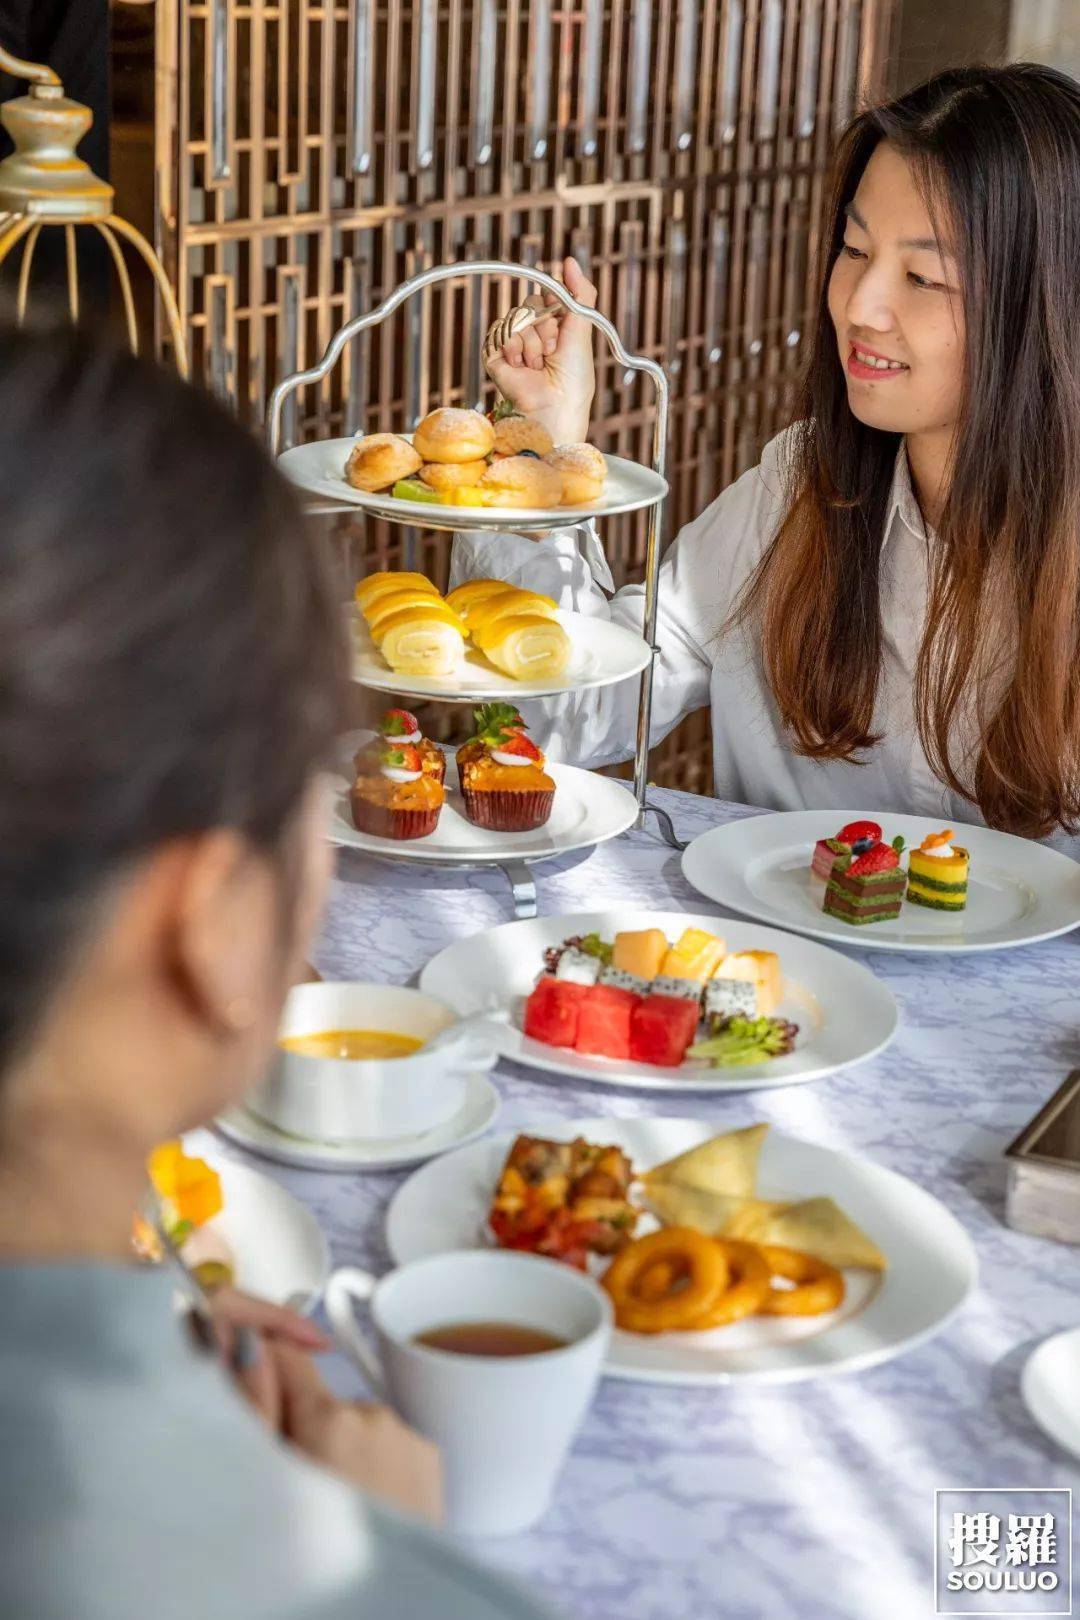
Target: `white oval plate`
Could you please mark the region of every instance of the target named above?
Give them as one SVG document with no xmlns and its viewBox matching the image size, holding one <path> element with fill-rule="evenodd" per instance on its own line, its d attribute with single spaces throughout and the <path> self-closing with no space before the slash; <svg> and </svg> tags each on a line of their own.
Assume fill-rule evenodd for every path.
<svg viewBox="0 0 1080 1620">
<path fill-rule="evenodd" d="M 359 832 L 352 823 L 347 786 L 339 785 L 334 799 L 329 836 L 331 843 L 390 858 L 424 863 L 461 864 L 499 863 L 508 860 L 543 861 L 606 841 L 624 832 L 636 822 L 638 807 L 634 795 L 624 783 L 571 766 L 552 763 L 544 767 L 557 786 L 551 816 L 545 826 L 526 833 L 494 833 L 467 820 L 461 801 L 453 752 L 447 751 L 447 797 L 434 832 L 421 840 L 394 840 Z"/>
<path fill-rule="evenodd" d="M 387 492 L 371 493 L 352 488 L 345 479 L 344 468 L 356 440 L 350 437 L 318 441 L 293 447 L 279 457 L 278 467 L 293 484 L 313 495 L 355 506 L 367 512 L 418 528 L 456 530 L 496 530 L 545 529 L 570 526 L 580 521 L 636 510 L 656 504 L 668 493 L 667 481 L 650 468 L 617 456 L 604 455 L 609 473 L 602 498 L 586 505 L 533 509 L 463 507 L 401 500 Z"/>
<path fill-rule="evenodd" d="M 221 1177 L 224 1208 L 200 1229 L 221 1236 L 236 1260 L 235 1284 L 239 1289 L 271 1302 L 309 1312 L 318 1303 L 330 1271 L 330 1259 L 327 1241 L 312 1212 L 270 1177 L 227 1158 L 216 1158 L 200 1145 L 194 1149 L 208 1161 Z"/>
<path fill-rule="evenodd" d="M 1060 1332 L 1043 1341 L 1028 1358 L 1021 1377 L 1022 1396 L 1031 1416 L 1051 1440 L 1075 1456 L 1080 1457 L 1080 1327 Z"/>
<path fill-rule="evenodd" d="M 840 1310 L 818 1318 L 757 1318 L 708 1332 L 639 1336 L 615 1329 L 605 1373 L 654 1383 L 716 1385 L 738 1382 L 790 1382 L 854 1371 L 891 1359 L 936 1334 L 961 1305 L 977 1279 L 977 1260 L 969 1237 L 948 1210 L 913 1182 L 868 1160 L 801 1141 L 771 1129 L 766 1138 L 760 1162 L 758 1195 L 766 1198 L 832 1196 L 883 1250 L 890 1264 L 883 1276 L 863 1270 L 846 1271 L 847 1296 Z M 389 1251 L 398 1266 L 440 1252 L 479 1247 L 491 1198 L 513 1134 L 501 1134 L 431 1162 L 407 1180 L 389 1204 L 386 1227 Z M 711 1137 L 715 1127 L 699 1121 L 672 1118 L 623 1120 L 596 1118 L 563 1123 L 544 1133 L 557 1140 L 585 1139 L 622 1147 L 637 1169 L 645 1170 Z"/>
<path fill-rule="evenodd" d="M 971 854 L 968 901 L 964 912 L 948 915 L 905 903 L 896 921 L 849 927 L 821 911 L 824 887 L 809 872 L 815 841 L 833 836 L 848 820 L 871 819 L 881 824 L 885 841 L 902 834 L 910 848 L 948 823 L 910 815 L 879 812 L 802 811 L 764 814 L 714 828 L 694 839 L 682 856 L 682 869 L 687 881 L 703 895 L 737 911 L 813 937 L 854 947 L 899 952 L 975 952 L 1010 948 L 1061 935 L 1080 924 L 1080 864 L 1046 846 L 983 827 L 954 823 L 958 839 Z"/>
<path fill-rule="evenodd" d="M 875 1055 L 893 1038 L 899 1017 L 891 991 L 863 966 L 824 947 L 767 928 L 715 916 L 657 912 L 628 908 L 515 921 L 457 941 L 434 957 L 420 975 L 420 989 L 450 1003 L 461 1014 L 482 1010 L 505 1024 L 503 1055 L 529 1066 L 601 1084 L 662 1091 L 723 1092 L 805 1083 Z M 689 925 L 723 935 L 730 949 L 770 948 L 779 954 L 786 992 L 778 1012 L 801 1026 L 793 1053 L 761 1064 L 725 1070 L 687 1062 L 677 1068 L 625 1062 L 550 1046 L 525 1035 L 521 1027 L 524 1001 L 542 969 L 544 950 L 572 936 L 596 931 L 609 941 L 617 930 L 660 927 L 672 941 Z"/>
<path fill-rule="evenodd" d="M 573 651 L 566 673 L 556 681 L 518 681 L 496 669 L 479 651 L 467 643 L 463 665 L 455 675 L 443 677 L 406 676 L 393 671 L 376 648 L 360 612 L 354 606 L 350 611 L 354 648 L 352 679 L 370 689 L 417 697 L 435 697 L 446 701 L 471 702 L 549 696 L 612 685 L 637 675 L 649 663 L 649 647 L 643 638 L 629 629 L 601 618 L 562 611 L 557 616 L 571 638 Z"/>
<path fill-rule="evenodd" d="M 390 1170 L 412 1166 L 471 1141 L 490 1128 L 499 1110 L 499 1093 L 484 1073 L 471 1076 L 466 1101 L 458 1115 L 438 1128 L 418 1136 L 334 1144 L 285 1134 L 240 1106 L 214 1120 L 214 1129 L 233 1143 L 258 1156 L 292 1167 L 334 1172 Z"/>
</svg>

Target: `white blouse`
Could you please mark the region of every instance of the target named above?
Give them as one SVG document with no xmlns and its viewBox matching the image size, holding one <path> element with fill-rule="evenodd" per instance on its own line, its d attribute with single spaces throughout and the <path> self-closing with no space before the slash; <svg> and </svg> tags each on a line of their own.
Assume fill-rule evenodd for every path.
<svg viewBox="0 0 1080 1620">
<path fill-rule="evenodd" d="M 884 633 L 883 662 L 874 726 L 883 739 L 860 763 L 810 760 L 792 751 L 751 638 L 742 630 L 719 632 L 787 509 L 782 482 L 785 433 L 767 444 L 760 465 L 745 473 L 682 531 L 664 555 L 660 573 L 651 743 L 658 744 L 687 713 L 711 703 L 715 791 L 720 798 L 772 809 L 834 808 L 843 812 L 878 810 L 922 814 L 941 821 L 981 821 L 977 806 L 948 790 L 932 773 L 919 740 L 913 709 L 913 680 L 926 610 L 928 549 L 933 540 L 916 503 L 904 446 L 897 455 L 881 556 L 880 603 Z M 613 582 L 595 536 L 588 528 L 557 531 L 538 541 L 507 534 L 459 534 L 454 541 L 450 584 L 488 575 L 554 596 L 561 607 L 643 630 L 644 585 L 630 584 L 608 599 Z M 592 767 L 633 757 L 639 684 L 636 679 L 569 698 L 521 705 L 536 741 L 550 757 Z"/>
</svg>

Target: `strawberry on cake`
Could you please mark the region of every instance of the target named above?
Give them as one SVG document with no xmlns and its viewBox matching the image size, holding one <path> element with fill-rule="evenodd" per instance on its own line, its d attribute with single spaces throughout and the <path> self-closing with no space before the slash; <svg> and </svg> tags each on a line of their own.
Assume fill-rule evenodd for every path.
<svg viewBox="0 0 1080 1620">
<path fill-rule="evenodd" d="M 855 926 L 895 919 L 899 915 L 904 897 L 907 879 L 900 867 L 900 854 L 904 846 L 903 838 L 896 838 L 891 845 L 876 840 L 856 855 L 853 847 L 847 847 L 847 852 L 834 858 L 823 900 L 823 912 Z"/>
<path fill-rule="evenodd" d="M 858 820 L 847 824 L 832 838 L 818 840 L 815 846 L 811 864 L 811 875 L 827 884 L 837 858 L 842 857 L 861 856 L 874 844 L 881 841 L 883 831 L 878 823 L 868 820 Z"/>
</svg>

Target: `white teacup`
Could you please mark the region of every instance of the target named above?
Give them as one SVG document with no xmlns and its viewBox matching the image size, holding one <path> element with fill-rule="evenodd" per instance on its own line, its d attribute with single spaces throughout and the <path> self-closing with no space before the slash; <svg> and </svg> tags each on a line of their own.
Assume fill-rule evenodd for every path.
<svg viewBox="0 0 1080 1620">
<path fill-rule="evenodd" d="M 354 1060 L 309 1056 L 277 1047 L 267 1073 L 248 1096 L 250 1111 L 291 1135 L 327 1142 L 373 1141 L 423 1134 L 448 1122 L 463 1108 L 470 1075 L 490 1067 L 495 1059 L 495 1045 L 463 1025 L 460 1041 L 449 1037 L 458 1017 L 448 1005 L 415 989 L 375 983 L 319 982 L 295 985 L 286 1000 L 279 1036 L 312 1035 L 334 1029 L 365 1029 L 411 1036 L 425 1043 L 445 1036 L 433 1050 L 426 1045 L 406 1056 L 384 1059 Z"/>
<path fill-rule="evenodd" d="M 339 1344 L 356 1362 L 377 1395 L 390 1402 L 413 1427 L 439 1445 L 443 1459 L 447 1526 L 457 1532 L 477 1536 L 512 1534 L 529 1528 L 545 1514 L 563 1463 L 592 1398 L 610 1340 L 612 1313 L 608 1295 L 586 1274 L 545 1258 L 503 1251 L 475 1250 L 446 1253 L 413 1262 L 379 1280 L 358 1268 L 335 1271 L 325 1291 L 325 1307 Z M 566 1342 L 558 1347 L 532 1354 L 500 1357 L 457 1353 L 416 1343 L 416 1336 L 452 1325 L 483 1322 L 512 1324 L 545 1332 Z M 377 1349 L 356 1324 L 354 1303 L 369 1302 Z"/>
</svg>

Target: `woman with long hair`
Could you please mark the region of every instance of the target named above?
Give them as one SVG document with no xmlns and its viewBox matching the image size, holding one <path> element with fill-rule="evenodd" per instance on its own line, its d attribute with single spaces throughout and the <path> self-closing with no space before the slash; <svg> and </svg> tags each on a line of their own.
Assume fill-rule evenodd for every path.
<svg viewBox="0 0 1080 1620">
<path fill-rule="evenodd" d="M 817 318 L 794 425 L 767 445 L 761 459 L 679 535 L 661 565 L 653 743 L 688 713 L 711 702 L 716 793 L 761 807 L 902 810 L 1040 837 L 1080 830 L 1080 85 L 1047 67 L 957 68 L 853 120 L 840 142 Z M 641 629 L 644 589 L 629 585 L 608 604 L 599 586 L 611 581 L 593 538 L 570 530 L 542 539 L 457 537 L 453 582 L 490 573 L 557 596 L 562 604 Z M 488 360 L 489 371 L 508 400 L 543 419 L 558 443 L 586 438 L 592 394 L 591 327 L 570 317 L 537 324 Z M 637 692 L 632 683 L 547 707 L 538 725 L 544 747 L 579 763 L 600 764 L 632 753 Z M 564 267 L 568 289 L 591 306 L 597 295 L 572 259 Z"/>
<path fill-rule="evenodd" d="M 292 1313 L 232 1299 L 221 1339 L 197 1340 L 173 1308 L 174 1276 L 132 1263 L 132 1217 L 144 1194 L 149 1150 L 235 1102 L 272 1052 L 282 1004 L 319 915 L 329 868 L 321 771 L 333 754 L 344 665 L 339 611 L 289 490 L 259 446 L 224 410 L 165 371 L 67 332 L 36 336 L 0 331 L 0 951 L 0 1613 L 36 1620 L 186 1620 L 194 1614 L 246 1619 L 495 1620 L 538 1615 L 535 1603 L 356 1488 L 434 1518 L 439 1481 L 434 1451 L 387 1411 L 334 1400 L 307 1353 L 326 1341 Z"/>
</svg>

